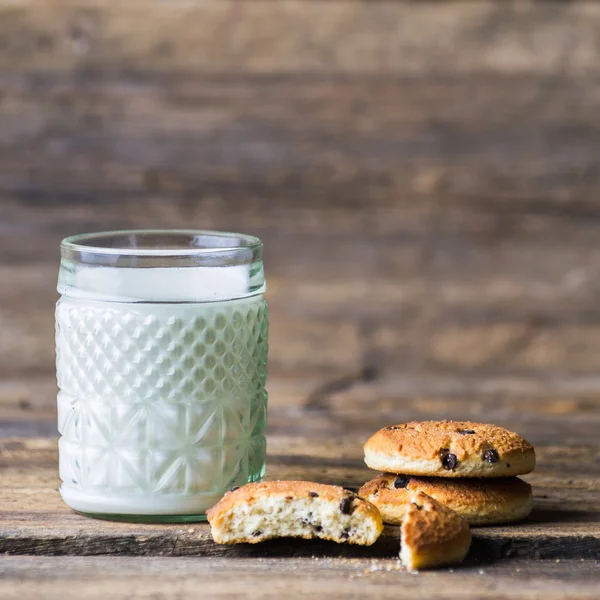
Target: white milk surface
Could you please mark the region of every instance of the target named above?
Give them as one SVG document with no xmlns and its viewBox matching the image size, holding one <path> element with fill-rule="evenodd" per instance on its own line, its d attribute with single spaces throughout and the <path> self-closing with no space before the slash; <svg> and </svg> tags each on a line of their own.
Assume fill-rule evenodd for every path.
<svg viewBox="0 0 600 600">
<path fill-rule="evenodd" d="M 66 503 L 74 509 L 90 513 L 144 515 L 189 515 L 205 513 L 230 487 L 259 479 L 264 472 L 266 412 L 267 310 L 262 294 L 230 301 L 209 301 L 245 292 L 249 275 L 246 267 L 213 268 L 115 269 L 103 268 L 81 269 L 75 283 L 57 303 L 57 370 L 59 387 L 58 404 L 61 492 Z M 145 302 L 122 301 L 126 299 L 146 298 Z"/>
<path fill-rule="evenodd" d="M 69 296 L 109 301 L 187 302 L 219 300 L 242 296 L 246 293 L 249 279 L 249 269 L 248 264 L 230 267 L 191 267 L 127 268 L 79 266 L 74 274 L 74 279 L 68 290 Z M 63 293 L 65 289 L 59 284 L 59 292 Z"/>
</svg>

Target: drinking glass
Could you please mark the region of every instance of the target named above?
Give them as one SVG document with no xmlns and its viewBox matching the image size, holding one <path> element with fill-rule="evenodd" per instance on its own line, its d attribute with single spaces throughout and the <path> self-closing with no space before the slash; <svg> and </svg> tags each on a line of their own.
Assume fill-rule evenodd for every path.
<svg viewBox="0 0 600 600">
<path fill-rule="evenodd" d="M 262 479 L 265 471 L 267 391 L 268 320 L 261 240 L 248 235 L 194 230 L 133 230 L 78 235 L 62 241 L 58 290 L 61 295 L 56 308 L 56 350 L 57 358 L 60 493 L 68 506 L 81 513 L 115 520 L 171 522 L 204 520 L 206 510 L 218 501 L 229 488 Z"/>
</svg>

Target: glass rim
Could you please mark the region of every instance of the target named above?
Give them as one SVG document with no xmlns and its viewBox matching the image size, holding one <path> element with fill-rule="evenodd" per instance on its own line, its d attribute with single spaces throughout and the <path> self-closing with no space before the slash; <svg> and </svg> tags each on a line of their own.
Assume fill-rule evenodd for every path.
<svg viewBox="0 0 600 600">
<path fill-rule="evenodd" d="M 124 229 L 78 234 L 62 239 L 60 246 L 62 252 L 69 252 L 84 253 L 93 255 L 143 257 L 167 257 L 171 258 L 182 257 L 205 256 L 226 254 L 230 256 L 238 252 L 259 251 L 263 248 L 262 240 L 253 235 L 222 231 L 197 229 Z M 180 236 L 190 241 L 199 236 L 224 240 L 229 240 L 239 242 L 235 244 L 194 247 L 187 246 L 163 248 L 157 247 L 141 247 L 123 245 L 113 246 L 100 244 L 86 243 L 101 240 L 135 235 L 154 236 L 158 238 L 170 236 Z"/>
</svg>

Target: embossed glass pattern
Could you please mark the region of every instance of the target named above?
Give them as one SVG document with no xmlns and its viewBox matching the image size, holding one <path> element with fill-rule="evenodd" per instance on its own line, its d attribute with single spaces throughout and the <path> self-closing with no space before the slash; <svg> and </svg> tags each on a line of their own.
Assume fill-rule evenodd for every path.
<svg viewBox="0 0 600 600">
<path fill-rule="evenodd" d="M 56 321 L 59 444 L 61 492 L 68 505 L 82 512 L 124 519 L 196 520 L 231 487 L 260 479 L 264 475 L 267 396 L 265 389 L 268 345 L 268 316 L 262 289 L 235 291 L 213 270 L 203 273 L 194 267 L 199 298 L 215 292 L 205 288 L 225 286 L 234 299 L 217 301 L 114 301 L 121 294 L 131 296 L 126 283 L 111 288 L 110 301 L 97 298 L 99 292 L 78 294 L 89 277 L 72 278 L 72 265 L 61 266 L 70 270 L 70 290 L 57 302 Z M 133 268 L 136 291 L 150 280 L 151 287 L 169 285 L 169 268 L 156 272 L 151 267 Z M 251 269 L 236 264 L 241 283 L 252 280 Z M 174 300 L 181 294 L 176 280 L 172 294 Z M 191 293 L 183 276 L 184 294 Z"/>
</svg>

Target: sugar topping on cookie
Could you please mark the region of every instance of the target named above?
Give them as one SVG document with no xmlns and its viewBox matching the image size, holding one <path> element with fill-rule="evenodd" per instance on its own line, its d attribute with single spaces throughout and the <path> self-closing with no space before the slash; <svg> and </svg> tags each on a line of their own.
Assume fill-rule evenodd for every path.
<svg viewBox="0 0 600 600">
<path fill-rule="evenodd" d="M 416 492 L 411 495 L 401 528 L 401 541 L 400 558 L 409 571 L 431 567 L 454 564 L 463 560 L 467 554 L 471 543 L 471 535 L 469 526 L 466 520 L 456 513 L 422 492 Z"/>
<path fill-rule="evenodd" d="M 506 477 L 530 472 L 535 466 L 535 452 L 533 446 L 516 433 L 495 425 L 472 422 L 448 421 L 424 421 L 398 424 L 385 427 L 374 434 L 364 446 L 366 464 L 374 469 L 386 472 L 443 477 Z"/>
<path fill-rule="evenodd" d="M 387 474 L 383 474 L 361 486 L 358 494 L 378 507 L 385 523 L 399 525 L 405 515 L 411 495 L 419 491 L 424 493 L 461 515 L 472 525 L 487 525 L 513 522 L 523 519 L 531 512 L 533 501 L 531 485 L 516 477 L 493 479 L 455 479 Z"/>
</svg>

